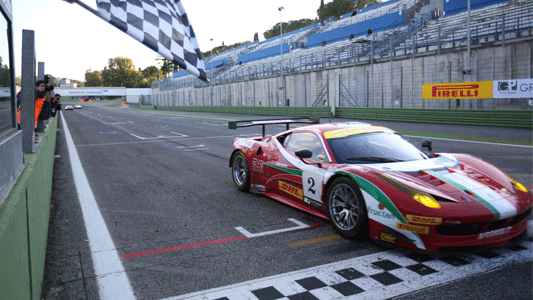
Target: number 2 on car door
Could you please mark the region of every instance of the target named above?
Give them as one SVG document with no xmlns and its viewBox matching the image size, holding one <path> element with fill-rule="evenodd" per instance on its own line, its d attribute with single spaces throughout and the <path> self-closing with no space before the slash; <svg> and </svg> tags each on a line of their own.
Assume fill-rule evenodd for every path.
<svg viewBox="0 0 533 300">
<path fill-rule="evenodd" d="M 323 202 L 321 201 L 322 189 L 322 182 L 323 174 L 319 174 L 311 172 L 304 171 L 302 175 L 303 186 L 304 196 L 304 201 L 308 202 L 307 198 L 311 199 L 318 202 Z"/>
</svg>

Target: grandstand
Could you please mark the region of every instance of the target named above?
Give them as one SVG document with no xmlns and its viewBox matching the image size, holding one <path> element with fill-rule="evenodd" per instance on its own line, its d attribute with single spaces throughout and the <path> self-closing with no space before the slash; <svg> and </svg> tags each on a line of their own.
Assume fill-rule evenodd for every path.
<svg viewBox="0 0 533 300">
<path fill-rule="evenodd" d="M 181 93 L 175 89 L 200 89 L 258 80 L 263 80 L 267 86 L 262 88 L 270 93 L 268 97 L 279 99 L 261 102 L 271 105 L 286 105 L 285 101 L 279 100 L 280 75 L 282 69 L 285 76 L 295 76 L 310 73 L 320 76 L 327 72 L 334 76 L 330 71 L 337 69 L 359 83 L 337 83 L 337 93 L 342 85 L 356 86 L 363 82 L 366 90 L 363 95 L 353 87 L 345 88 L 353 99 L 365 98 L 363 102 L 352 100 L 352 105 L 373 106 L 373 96 L 390 97 L 388 106 L 393 107 L 399 102 L 401 108 L 406 103 L 418 108 L 427 106 L 414 91 L 415 87 L 408 87 L 402 81 L 399 93 L 393 83 L 390 92 L 372 82 L 378 78 L 390 77 L 390 81 L 398 80 L 402 73 L 395 76 L 391 74 L 404 71 L 404 65 L 411 64 L 411 83 L 420 84 L 428 78 L 419 78 L 415 69 L 419 64 L 418 59 L 430 56 L 441 56 L 449 61 L 447 80 L 439 77 L 437 82 L 450 82 L 454 78 L 462 77 L 461 72 L 465 69 L 463 61 L 451 63 L 452 54 L 466 51 L 467 35 L 466 21 L 468 17 L 465 0 L 392 0 L 357 11 L 355 15 L 347 14 L 335 21 L 315 24 L 283 35 L 282 40 L 278 37 L 259 42 L 255 42 L 206 58 L 205 63 L 210 83 L 203 83 L 184 71 L 176 72 L 173 77 L 152 83 L 153 99 L 157 103 L 159 95 L 169 100 L 164 103 L 181 103 L 179 99 L 173 99 Z M 475 51 L 482 51 L 486 48 L 501 48 L 510 43 L 523 43 L 531 49 L 533 22 L 533 0 L 471 0 L 471 45 Z M 248 101 L 255 106 L 263 95 L 248 96 L 249 91 L 239 91 L 240 100 L 230 99 L 236 94 L 226 95 L 224 100 L 212 100 L 213 105 L 242 105 Z M 518 75 L 505 73 L 494 74 L 494 78 L 532 78 L 531 71 Z M 303 100 L 292 101 L 290 105 L 310 106 L 321 101 L 307 97 Z M 311 83 L 316 91 L 329 82 L 330 77 Z M 302 91 L 300 86 L 297 90 L 287 91 L 296 99 Z M 312 98 L 321 93 L 315 91 L 308 94 Z M 442 108 L 448 105 L 437 103 L 435 108 Z M 390 68 L 390 75 L 384 73 L 383 68 Z M 368 27 L 372 29 L 372 35 L 366 36 Z M 356 37 L 352 40 L 347 39 L 351 32 Z M 218 97 L 217 93 L 209 92 L 210 97 Z M 283 69 L 280 63 L 283 50 Z M 400 63 L 400 71 L 393 66 Z M 494 100 L 489 106 L 497 107 Z M 194 97 L 201 97 L 197 90 Z M 218 87 L 219 90 L 234 87 Z M 505 108 L 512 106 L 509 100 Z M 364 75 L 351 75 L 347 72 L 355 73 Z M 321 47 L 322 41 L 326 41 L 326 45 Z M 478 103 L 473 107 L 484 107 Z M 452 75 L 452 69 L 459 73 Z M 436 69 L 433 73 L 444 72 Z M 379 73 L 374 72 L 376 68 L 380 69 Z M 304 79 L 308 82 L 316 79 Z"/>
</svg>

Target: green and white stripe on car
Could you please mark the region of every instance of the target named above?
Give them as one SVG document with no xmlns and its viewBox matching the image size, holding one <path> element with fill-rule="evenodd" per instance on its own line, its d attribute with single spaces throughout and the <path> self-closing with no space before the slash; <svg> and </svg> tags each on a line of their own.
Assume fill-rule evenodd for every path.
<svg viewBox="0 0 533 300">
<path fill-rule="evenodd" d="M 487 207 L 494 215 L 496 220 L 504 219 L 517 215 L 517 208 L 512 204 L 499 193 L 490 188 L 480 183 L 466 175 L 460 173 L 452 172 L 447 170 L 439 171 L 423 170 L 427 173 L 449 184 L 462 191 L 468 191 L 476 196 L 475 200 Z"/>
</svg>

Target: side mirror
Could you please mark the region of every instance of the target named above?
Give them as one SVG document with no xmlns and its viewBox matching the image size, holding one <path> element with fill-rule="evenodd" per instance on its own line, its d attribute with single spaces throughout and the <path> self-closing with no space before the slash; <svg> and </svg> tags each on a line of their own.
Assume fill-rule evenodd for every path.
<svg viewBox="0 0 533 300">
<path fill-rule="evenodd" d="M 302 160 L 305 158 L 311 158 L 312 156 L 313 155 L 311 150 L 307 149 L 302 149 L 297 151 L 296 150 L 295 155 L 298 157 Z"/>
<path fill-rule="evenodd" d="M 432 151 L 432 142 L 428 140 L 422 140 L 421 145 L 423 148 L 427 148 L 429 150 L 427 151 Z"/>
</svg>

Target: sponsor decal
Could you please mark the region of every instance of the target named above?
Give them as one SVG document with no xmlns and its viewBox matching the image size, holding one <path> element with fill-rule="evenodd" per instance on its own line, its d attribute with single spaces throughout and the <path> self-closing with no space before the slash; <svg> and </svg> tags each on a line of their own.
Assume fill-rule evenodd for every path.
<svg viewBox="0 0 533 300">
<path fill-rule="evenodd" d="M 496 236 L 503 235 L 508 233 L 512 230 L 512 226 L 508 226 L 510 227 L 507 227 L 492 231 L 488 232 L 480 233 L 478 237 L 478 241 L 480 239 L 484 239 L 491 238 Z"/>
<path fill-rule="evenodd" d="M 409 223 L 423 224 L 426 225 L 439 225 L 442 223 L 443 219 L 439 217 L 430 217 L 411 215 L 406 215 L 406 218 Z"/>
<path fill-rule="evenodd" d="M 282 181 L 278 181 L 278 186 L 280 190 L 299 199 L 303 199 L 303 190 L 299 188 L 287 183 Z"/>
<path fill-rule="evenodd" d="M 378 208 L 379 210 L 383 210 L 385 207 L 386 206 L 382 203 L 379 203 Z"/>
<path fill-rule="evenodd" d="M 252 165 L 252 170 L 259 173 L 263 173 L 264 163 L 263 161 L 256 158 L 253 158 Z"/>
<path fill-rule="evenodd" d="M 394 133 L 394 131 L 387 128 L 382 127 L 378 126 L 374 126 L 368 125 L 370 126 L 358 127 L 351 127 L 339 129 L 328 131 L 324 133 L 324 137 L 327 139 L 340 138 L 353 135 L 365 133 L 380 132 L 387 132 Z"/>
<path fill-rule="evenodd" d="M 424 84 L 422 90 L 422 99 L 478 99 L 493 98 L 493 81 L 481 81 L 479 82 L 451 83 L 431 84 Z"/>
<path fill-rule="evenodd" d="M 396 243 L 396 237 L 388 233 L 383 232 L 381 233 L 380 234 L 380 240 L 387 242 L 394 243 Z"/>
<path fill-rule="evenodd" d="M 420 234 L 429 234 L 429 227 L 412 225 L 399 222 L 396 223 L 396 228 L 399 229 L 414 232 Z"/>
<path fill-rule="evenodd" d="M 493 88 L 493 98 L 533 98 L 533 79 L 518 79 L 516 80 L 504 80 L 494 81 Z"/>
<path fill-rule="evenodd" d="M 395 219 L 394 215 L 391 213 L 387 211 L 379 210 L 372 209 L 369 205 L 367 208 L 368 213 L 373 215 L 379 217 L 390 219 Z"/>
</svg>

